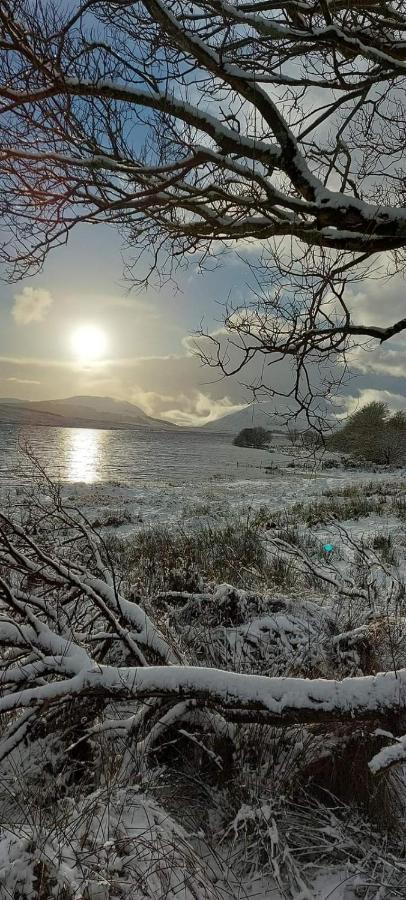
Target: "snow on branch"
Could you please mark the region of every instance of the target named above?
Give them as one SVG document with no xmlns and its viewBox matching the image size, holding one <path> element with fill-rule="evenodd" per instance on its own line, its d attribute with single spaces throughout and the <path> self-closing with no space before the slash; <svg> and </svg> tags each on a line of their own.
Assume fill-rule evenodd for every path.
<svg viewBox="0 0 406 900">
<path fill-rule="evenodd" d="M 244 713 L 247 721 L 284 725 L 296 723 L 341 720 L 382 718 L 390 713 L 403 711 L 406 707 L 406 670 L 338 680 L 312 679 L 257 676 L 191 666 L 150 666 L 146 668 L 102 665 L 95 662 L 76 645 L 70 642 L 63 642 L 59 636 L 47 633 L 39 637 L 31 630 L 10 627 L 10 622 L 2 617 L 0 621 L 0 641 L 9 646 L 28 647 L 40 650 L 47 649 L 50 668 L 66 677 L 14 692 L 4 689 L 0 698 L 0 713 L 43 706 L 65 697 L 90 696 L 99 694 L 104 698 L 125 700 L 132 699 L 143 700 L 155 697 L 170 699 L 177 703 L 189 700 L 198 701 L 228 714 L 231 721 L 234 713 Z M 7 669 L 2 680 L 8 681 Z"/>
<path fill-rule="evenodd" d="M 379 775 L 393 766 L 406 763 L 406 736 L 393 738 L 394 744 L 391 746 L 386 746 L 373 757 L 369 763 L 369 769 L 373 775 Z"/>
<path fill-rule="evenodd" d="M 250 271 L 245 309 L 256 310 L 255 318 L 225 313 L 229 347 L 213 346 L 200 357 L 226 374 L 239 373 L 259 354 L 271 363 L 290 357 L 294 379 L 285 394 L 267 376 L 256 391 L 281 396 L 318 429 L 325 418 L 325 404 L 346 376 L 345 352 L 366 340 L 387 342 L 406 329 L 406 317 L 377 324 L 371 316 L 360 324 L 348 285 L 375 274 L 383 259 L 392 273 L 403 269 L 406 240 L 406 207 L 404 159 L 405 107 L 403 89 L 406 62 L 405 13 L 374 4 L 308 3 L 297 0 L 266 3 L 202 0 L 188 8 L 181 0 L 126 0 L 112 5 L 103 0 L 78 1 L 74 12 L 11 0 L 0 8 L 0 123 L 3 131 L 0 152 L 0 202 L 4 239 L 0 247 L 0 259 L 11 281 L 40 270 L 51 249 L 65 243 L 78 224 L 115 224 L 129 249 L 128 280 L 138 283 L 176 281 L 177 271 L 197 260 L 201 270 L 215 267 L 222 252 L 237 250 Z"/>
<path fill-rule="evenodd" d="M 81 220 L 80 206 L 87 221 L 116 218 L 138 242 L 157 243 L 168 237 L 181 247 L 205 249 L 211 240 L 232 241 L 242 237 L 295 236 L 307 244 L 353 252 L 402 248 L 406 241 L 406 222 L 398 157 L 402 133 L 403 105 L 396 82 L 404 77 L 406 63 L 405 18 L 371 4 L 350 9 L 344 4 L 304 4 L 299 0 L 262 7 L 219 0 L 201 0 L 189 10 L 178 0 L 148 0 L 123 3 L 120 16 L 103 0 L 79 4 L 73 18 L 67 9 L 56 21 L 51 8 L 42 10 L 41 20 L 27 5 L 11 0 L 1 11 L 0 115 L 4 133 L 0 159 L 0 189 L 7 203 L 4 208 L 8 223 L 24 222 L 31 232 L 31 249 L 18 249 L 18 234 L 2 249 L 5 257 L 21 266 L 34 266 L 59 237 L 61 226 Z M 148 187 L 151 196 L 135 221 L 129 209 Z M 163 170 L 169 165 L 183 169 L 183 179 L 174 179 L 168 187 Z M 150 137 L 141 152 L 132 137 L 135 124 Z M 196 148 L 202 145 L 217 156 L 203 165 Z M 41 211 L 41 226 L 28 207 L 28 194 Z M 375 180 L 365 177 L 383 162 Z M 326 97 L 320 101 L 314 95 L 315 88 Z M 210 216 L 202 216 L 202 205 L 210 209 Z"/>
</svg>

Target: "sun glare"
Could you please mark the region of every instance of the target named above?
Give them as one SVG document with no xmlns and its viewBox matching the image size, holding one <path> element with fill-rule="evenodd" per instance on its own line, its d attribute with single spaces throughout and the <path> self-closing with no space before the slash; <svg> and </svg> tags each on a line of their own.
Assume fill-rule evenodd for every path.
<svg viewBox="0 0 406 900">
<path fill-rule="evenodd" d="M 64 441 L 67 466 L 67 476 L 69 481 L 76 482 L 93 483 L 99 481 L 105 450 L 106 434 L 103 430 L 80 428 L 78 429 L 66 429 L 64 435 Z"/>
<path fill-rule="evenodd" d="M 72 350 L 77 358 L 82 362 L 90 362 L 102 358 L 106 352 L 107 346 L 107 338 L 105 333 L 99 326 L 89 324 L 83 325 L 76 329 L 72 336 L 71 341 Z"/>
</svg>

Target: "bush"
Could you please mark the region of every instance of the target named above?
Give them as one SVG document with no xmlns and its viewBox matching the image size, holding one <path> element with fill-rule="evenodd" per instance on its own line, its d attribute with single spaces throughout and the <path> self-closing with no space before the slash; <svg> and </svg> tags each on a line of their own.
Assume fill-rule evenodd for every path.
<svg viewBox="0 0 406 900">
<path fill-rule="evenodd" d="M 391 415 L 387 406 L 380 402 L 371 402 L 351 415 L 344 426 L 330 438 L 329 449 L 348 452 L 360 461 L 372 462 L 381 465 L 400 465 L 406 462 L 406 415 L 403 411 Z"/>
<path fill-rule="evenodd" d="M 234 438 L 233 442 L 234 446 L 255 448 L 259 449 L 267 446 L 267 445 L 271 439 L 271 433 L 262 427 L 256 427 L 252 428 L 245 428 L 240 431 L 238 435 Z"/>
</svg>

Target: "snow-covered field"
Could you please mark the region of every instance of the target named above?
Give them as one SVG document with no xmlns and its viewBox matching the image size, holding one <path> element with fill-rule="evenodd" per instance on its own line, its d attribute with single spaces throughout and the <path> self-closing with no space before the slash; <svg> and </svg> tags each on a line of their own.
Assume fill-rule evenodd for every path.
<svg viewBox="0 0 406 900">
<path fill-rule="evenodd" d="M 308 503 L 322 495 L 326 491 L 337 491 L 348 485 L 361 486 L 372 482 L 377 485 L 390 482 L 396 485 L 406 480 L 406 470 L 389 473 L 374 474 L 359 472 L 334 476 L 322 474 L 310 474 L 304 471 L 294 473 L 282 470 L 262 478 L 238 479 L 221 476 L 202 480 L 196 483 L 156 482 L 152 481 L 140 486 L 120 485 L 106 483 L 90 485 L 77 483 L 64 486 L 64 496 L 89 511 L 95 512 L 99 510 L 107 519 L 110 511 L 125 511 L 130 520 L 122 524 L 122 534 L 130 533 L 141 526 L 162 525 L 181 525 L 186 528 L 195 527 L 210 519 L 216 520 L 251 509 L 255 511 L 264 506 L 271 513 L 290 507 L 299 502 Z M 368 519 L 367 527 L 375 525 Z"/>
<path fill-rule="evenodd" d="M 406 657 L 405 563 L 406 471 L 327 470 L 281 440 L 271 453 L 233 448 L 225 436 L 178 436 L 162 447 L 154 435 L 135 440 L 133 433 L 47 435 L 44 428 L 30 436 L 33 452 L 53 477 L 59 474 L 64 513 L 48 484 L 33 479 L 30 464 L 16 452 L 14 432 L 2 437 L 3 508 L 26 529 L 5 518 L 0 529 L 0 572 L 13 596 L 3 587 L 4 614 L 0 618 L 5 650 L 1 658 L 3 687 L 0 700 L 6 732 L 0 735 L 0 898 L 18 900 L 290 900 L 389 900 L 406 897 L 404 850 L 405 771 L 402 715 L 385 715 L 381 710 L 404 692 Z M 239 721 L 233 710 L 240 697 L 277 717 L 269 723 Z M 181 697 L 191 684 L 218 697 L 215 709 Z M 134 699 L 148 683 L 156 699 Z M 358 710 L 369 704 L 372 717 L 358 722 Z M 286 708 L 294 710 L 287 725 L 277 726 Z M 337 719 L 325 724 L 322 714 L 337 710 Z M 91 695 L 81 691 L 91 670 Z M 159 704 L 172 684 L 176 697 Z M 112 692 L 102 703 L 97 685 Z M 382 774 L 395 761 L 394 774 Z M 296 721 L 307 708 L 310 717 Z"/>
</svg>

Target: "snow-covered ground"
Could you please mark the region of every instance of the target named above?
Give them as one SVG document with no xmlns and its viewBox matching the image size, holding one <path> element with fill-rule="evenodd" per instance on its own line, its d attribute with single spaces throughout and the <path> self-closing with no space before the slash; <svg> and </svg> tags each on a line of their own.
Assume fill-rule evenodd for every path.
<svg viewBox="0 0 406 900">
<path fill-rule="evenodd" d="M 322 470 L 301 468 L 289 469 L 290 456 L 283 456 L 276 471 L 248 477 L 237 477 L 225 472 L 191 481 L 149 479 L 140 483 L 119 485 L 106 482 L 90 484 L 74 483 L 64 484 L 64 497 L 87 512 L 90 518 L 101 524 L 111 522 L 111 526 L 123 536 L 143 527 L 160 525 L 179 526 L 187 530 L 212 522 L 217 522 L 250 510 L 254 513 L 262 508 L 271 514 L 291 507 L 298 503 L 310 504 L 312 500 L 340 491 L 347 486 L 376 488 L 388 484 L 401 494 L 406 484 L 406 470 L 374 472 L 340 470 L 333 474 Z M 383 527 L 396 528 L 395 520 L 385 521 L 373 515 L 356 523 L 357 534 Z"/>
<path fill-rule="evenodd" d="M 284 584 L 271 579 L 261 595 L 203 581 L 196 594 L 181 589 L 151 598 L 140 599 L 164 627 L 162 641 L 174 641 L 174 665 L 168 668 L 153 658 L 140 672 L 138 682 L 178 684 L 190 676 L 223 694 L 229 705 L 234 682 L 247 674 L 271 676 L 257 681 L 270 707 L 269 683 L 276 676 L 277 714 L 286 706 L 339 702 L 365 706 L 365 697 L 386 696 L 391 684 L 397 697 L 400 688 L 397 671 L 405 667 L 405 622 L 400 578 L 406 578 L 404 511 L 406 470 L 372 472 L 317 468 L 300 450 L 280 444 L 272 453 L 231 448 L 224 438 L 185 438 L 185 458 L 177 464 L 180 444 L 166 444 L 166 465 L 153 462 L 159 449 L 150 438 L 134 448 L 127 436 L 104 439 L 106 470 L 85 437 L 42 435 L 43 463 L 53 476 L 59 472 L 63 500 L 86 515 L 97 531 L 126 538 L 152 526 L 163 526 L 170 532 L 198 533 L 199 527 L 254 516 L 260 524 L 256 533 L 271 562 L 287 560 L 294 576 Z M 205 734 L 187 716 L 171 745 L 186 735 L 191 760 L 195 742 L 204 764 L 196 763 L 189 782 L 169 767 L 165 760 L 148 768 L 148 745 L 144 738 L 135 745 L 142 761 L 132 771 L 130 782 L 105 795 L 111 757 L 119 757 L 124 721 L 137 718 L 143 704 L 130 700 L 84 716 L 86 727 L 94 726 L 95 767 L 101 780 L 98 785 L 64 783 L 66 759 L 72 747 L 35 739 L 1 768 L 0 893 L 36 900 L 37 856 L 45 861 L 54 898 L 60 886 L 69 885 L 68 900 L 109 900 L 110 896 L 139 900 L 138 880 L 150 900 L 231 900 L 390 900 L 406 896 L 396 883 L 406 884 L 403 858 L 395 838 L 389 845 L 364 813 L 358 813 L 348 799 L 326 804 L 318 797 L 291 792 L 291 779 L 302 768 L 311 773 L 311 763 L 333 757 L 351 738 L 353 721 L 342 740 L 339 732 L 294 727 L 285 739 L 258 730 L 254 746 L 235 740 L 232 763 L 236 770 L 205 784 L 204 761 L 220 759 L 205 741 Z M 3 499 L 11 511 L 22 510 L 33 487 L 26 459 L 22 471 L 12 449 L 13 462 L 2 485 Z M 74 591 L 65 624 L 77 616 L 78 664 L 101 638 L 83 631 L 99 619 L 81 620 L 87 591 L 79 601 Z M 32 790 L 31 778 L 44 792 L 66 787 L 57 800 L 58 826 Z M 104 586 L 103 604 L 109 596 L 114 611 L 135 610 L 137 600 L 119 598 Z M 383 744 L 368 750 L 365 763 L 399 747 L 385 731 Z M 188 803 L 201 805 L 202 830 L 188 827 Z M 97 735 L 104 735 L 103 715 L 115 733 L 113 745 L 97 744 Z M 50 548 L 63 534 L 69 559 L 70 525 L 56 537 L 42 533 Z M 143 609 L 132 630 L 135 643 L 146 630 Z M 68 733 L 84 736 L 71 704 Z M 19 637 L 26 626 L 5 621 L 2 628 Z M 37 485 L 43 513 L 47 511 L 47 487 Z M 159 735 L 162 724 L 182 703 L 176 705 L 151 729 Z M 74 642 L 70 640 L 60 657 L 73 659 Z M 132 584 L 129 571 L 123 571 L 123 591 Z M 378 555 L 382 548 L 389 560 L 382 569 Z M 50 592 L 46 584 L 39 602 L 48 603 Z M 68 448 L 77 439 L 75 466 Z M 392 669 L 396 672 L 375 679 L 376 672 Z M 9 547 L 6 542 L 2 559 L 7 568 Z M 322 550 L 327 541 L 334 547 L 331 556 Z M 51 631 L 47 631 L 47 654 L 52 648 Z M 41 540 L 41 528 L 31 532 L 35 541 Z M 93 687 L 103 665 L 94 668 Z M 14 800 L 24 790 L 24 805 Z M 36 573 L 39 582 L 44 572 L 42 563 Z M 168 877 L 161 862 L 170 860 Z M 27 591 L 24 570 L 20 587 Z M 34 817 L 26 816 L 26 801 Z M 13 562 L 10 580 L 17 577 Z M 113 882 L 122 893 L 111 892 Z M 160 642 L 151 645 L 158 654 Z"/>
</svg>

